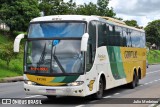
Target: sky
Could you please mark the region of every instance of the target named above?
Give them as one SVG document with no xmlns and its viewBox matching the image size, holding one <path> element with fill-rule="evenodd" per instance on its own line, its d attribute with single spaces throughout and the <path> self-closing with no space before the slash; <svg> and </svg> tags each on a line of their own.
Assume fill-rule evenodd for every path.
<svg viewBox="0 0 160 107">
<path fill-rule="evenodd" d="M 132 20 L 132 19 L 137 21 L 139 26 L 141 26 L 145 27 L 148 23 L 149 22 L 153 21 L 154 20 L 160 19 L 160 0 L 110 0 L 109 5 L 110 8 L 111 6 L 116 14 L 116 17 L 123 18 L 121 19 L 128 20 Z M 98 1 L 96 0 L 72 0 L 78 4 L 88 3 L 91 2 L 95 3 Z M 66 1 L 70 1 L 68 0 L 63 0 Z"/>
</svg>

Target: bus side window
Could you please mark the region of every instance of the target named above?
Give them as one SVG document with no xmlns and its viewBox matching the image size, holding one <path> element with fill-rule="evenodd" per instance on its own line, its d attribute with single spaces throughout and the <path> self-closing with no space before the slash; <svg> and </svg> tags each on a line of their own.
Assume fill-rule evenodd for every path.
<svg viewBox="0 0 160 107">
<path fill-rule="evenodd" d="M 89 24 L 89 37 L 87 49 L 86 58 L 86 71 L 90 71 L 91 68 L 93 64 L 95 58 L 96 48 L 96 28 L 97 22 L 95 21 L 91 21 Z"/>
<path fill-rule="evenodd" d="M 126 45 L 126 47 L 132 47 L 131 39 L 131 35 L 132 31 L 126 28 L 123 28 L 123 36 L 125 40 L 124 41 L 124 45 Z"/>
<path fill-rule="evenodd" d="M 107 31 L 106 24 L 101 22 L 98 22 L 98 47 L 102 46 L 106 46 L 107 44 L 107 35 L 106 37 Z"/>
<path fill-rule="evenodd" d="M 127 34 L 125 30 L 125 29 L 124 27 L 122 31 L 123 39 L 123 46 L 122 44 L 123 47 L 127 47 Z"/>
<path fill-rule="evenodd" d="M 89 71 L 91 68 L 93 63 L 92 62 L 92 55 L 93 57 L 92 52 L 92 45 L 89 43 L 88 43 L 86 57 L 86 71 Z M 89 42 L 90 42 L 90 41 L 89 40 Z"/>
<path fill-rule="evenodd" d="M 145 45 L 146 42 L 145 33 L 141 33 L 141 43 L 140 41 L 141 45 L 141 48 L 145 48 L 146 44 Z"/>
<path fill-rule="evenodd" d="M 110 25 L 106 24 L 106 30 L 105 34 L 106 38 L 106 46 L 110 45 L 109 44 L 109 37 L 110 33 L 109 26 Z"/>
</svg>

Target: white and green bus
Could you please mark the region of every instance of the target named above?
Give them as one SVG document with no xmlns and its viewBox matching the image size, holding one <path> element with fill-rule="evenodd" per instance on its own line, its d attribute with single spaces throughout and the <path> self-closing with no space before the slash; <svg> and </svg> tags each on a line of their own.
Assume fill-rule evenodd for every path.
<svg viewBox="0 0 160 107">
<path fill-rule="evenodd" d="M 65 96 L 77 96 L 84 97 L 93 94 L 97 98 L 102 98 L 103 94 L 103 90 L 105 90 L 122 85 L 127 84 L 132 88 L 137 87 L 139 80 L 146 76 L 146 57 L 145 38 L 145 34 L 144 30 L 139 29 L 127 26 L 123 23 L 107 17 L 94 16 L 72 15 L 55 15 L 53 16 L 47 16 L 35 18 L 31 20 L 26 38 L 24 61 L 24 89 L 27 94 L 35 94 L 47 96 L 48 98 L 52 98 L 58 95 Z M 17 52 L 19 51 L 19 44 L 21 39 L 24 38 L 24 34 L 21 34 L 16 37 L 14 44 L 14 51 Z"/>
</svg>

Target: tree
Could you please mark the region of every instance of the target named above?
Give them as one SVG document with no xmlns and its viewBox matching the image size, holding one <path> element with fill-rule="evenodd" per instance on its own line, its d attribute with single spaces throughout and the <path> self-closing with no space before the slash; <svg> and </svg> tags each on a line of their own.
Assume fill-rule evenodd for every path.
<svg viewBox="0 0 160 107">
<path fill-rule="evenodd" d="M 98 0 L 97 2 L 98 14 L 99 16 L 103 16 L 114 17 L 116 15 L 113 10 L 113 8 L 109 9 L 108 5 L 109 1 L 110 0 Z"/>
<path fill-rule="evenodd" d="M 9 65 L 11 61 L 12 60 L 16 58 L 18 54 L 13 52 L 13 46 L 12 48 L 13 44 L 14 43 L 8 43 L 4 45 L 2 46 L 4 47 L 0 47 L 1 51 L 0 49 L 0 59 L 4 60 L 5 62 L 6 60 L 6 64 L 9 69 Z"/>
<path fill-rule="evenodd" d="M 72 1 L 74 0 L 70 0 L 70 1 L 65 4 L 67 4 L 69 8 L 68 9 L 68 14 L 75 14 L 76 7 L 76 3 L 74 2 Z"/>
<path fill-rule="evenodd" d="M 1 4 L 0 7 L 0 18 L 10 29 L 11 34 L 13 34 L 13 31 L 17 30 L 18 31 L 26 31 L 29 23 L 32 18 L 39 16 L 39 12 L 40 14 L 38 7 L 38 0 L 1 0 L 0 3 Z"/>
<path fill-rule="evenodd" d="M 95 4 L 91 2 L 87 3 L 89 4 L 84 3 L 83 5 L 78 5 L 78 7 L 74 1 L 73 3 L 73 0 L 68 1 L 70 2 L 65 2 L 62 0 L 42 0 L 42 2 L 40 4 L 40 10 L 44 12 L 44 15 L 55 15 L 70 14 L 87 15 L 93 15 L 106 16 L 113 17 L 115 16 L 115 12 L 114 14 L 112 7 L 110 10 L 107 6 L 108 6 L 108 0 L 98 0 L 98 2 L 99 3 Z"/>
<path fill-rule="evenodd" d="M 157 46 L 158 47 L 160 48 L 160 20 L 155 20 L 151 22 L 145 27 L 146 37 L 147 42 L 150 42 L 151 44 L 151 45 L 155 43 Z"/>
<path fill-rule="evenodd" d="M 42 0 L 40 4 L 39 3 L 39 8 L 42 12 L 43 10 L 43 12 L 45 16 L 48 15 L 59 15 L 70 14 L 74 14 L 74 11 L 76 7 L 76 3 L 71 0 L 66 3 L 62 0 Z"/>
<path fill-rule="evenodd" d="M 113 10 L 113 8 L 109 9 L 108 6 L 109 1 L 107 0 L 98 0 L 97 4 L 95 4 L 91 2 L 87 3 L 89 4 L 84 3 L 83 5 L 79 5 L 76 10 L 76 14 L 87 15 L 94 15 L 103 16 L 114 17 L 116 15 Z"/>
<path fill-rule="evenodd" d="M 138 27 L 137 21 L 135 20 L 128 20 L 124 21 L 128 26 Z"/>
<path fill-rule="evenodd" d="M 76 14 L 83 15 L 98 15 L 97 5 L 92 3 L 91 1 L 89 4 L 84 3 L 83 5 L 79 5 L 76 10 Z"/>
</svg>

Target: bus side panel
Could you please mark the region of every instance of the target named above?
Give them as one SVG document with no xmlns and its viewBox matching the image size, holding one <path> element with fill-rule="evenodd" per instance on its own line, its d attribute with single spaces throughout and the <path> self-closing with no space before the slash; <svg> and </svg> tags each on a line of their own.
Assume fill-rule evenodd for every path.
<svg viewBox="0 0 160 107">
<path fill-rule="evenodd" d="M 122 85 L 127 83 L 125 73 L 123 69 L 123 64 L 121 58 L 118 58 L 121 56 L 117 54 L 119 52 L 120 55 L 120 48 L 118 47 L 109 47 L 103 46 L 98 48 L 97 49 L 97 53 L 95 63 L 97 66 L 97 70 L 98 74 L 102 74 L 102 72 L 105 76 L 106 82 L 106 89 L 108 89 L 118 86 Z M 111 58 L 112 56 L 112 60 Z"/>
<path fill-rule="evenodd" d="M 142 48 L 134 48 L 122 47 L 120 48 L 121 52 L 121 55 L 123 62 L 124 69 L 126 76 L 127 83 L 130 83 L 133 79 L 133 74 L 135 68 L 137 72 L 138 72 L 139 67 L 141 70 L 141 78 L 145 77 L 146 73 L 146 49 Z"/>
</svg>

